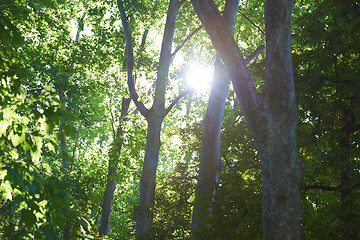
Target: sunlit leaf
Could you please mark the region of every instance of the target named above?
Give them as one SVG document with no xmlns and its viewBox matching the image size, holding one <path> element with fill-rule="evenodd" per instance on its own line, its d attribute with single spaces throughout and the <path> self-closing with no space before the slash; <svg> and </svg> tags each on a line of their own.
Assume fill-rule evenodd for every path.
<svg viewBox="0 0 360 240">
<path fill-rule="evenodd" d="M 3 201 L 12 200 L 12 189 L 11 184 L 9 180 L 5 180 L 7 181 L 2 182 L 0 186 L 0 190 L 2 197 L 5 200 Z"/>
</svg>

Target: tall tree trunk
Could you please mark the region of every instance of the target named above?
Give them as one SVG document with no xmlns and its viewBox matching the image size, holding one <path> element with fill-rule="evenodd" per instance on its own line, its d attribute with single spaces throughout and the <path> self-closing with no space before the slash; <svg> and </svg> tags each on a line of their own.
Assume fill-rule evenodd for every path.
<svg viewBox="0 0 360 240">
<path fill-rule="evenodd" d="M 62 117 L 60 117 L 60 130 L 59 128 L 60 136 L 60 150 L 62 161 L 62 165 L 65 171 L 65 174 L 67 177 L 70 171 L 69 157 L 67 145 L 65 131 L 64 133 L 65 119 Z M 64 224 L 63 231 L 63 239 L 66 240 L 70 240 L 71 238 L 71 231 L 69 227 L 68 228 L 69 223 L 67 220 Z M 59 98 L 62 99 L 62 97 Z"/>
<path fill-rule="evenodd" d="M 117 172 L 117 168 L 118 164 L 114 161 L 116 161 L 115 159 L 113 160 L 109 160 L 108 172 L 107 179 L 106 187 L 103 198 L 102 209 L 101 221 L 99 229 L 99 235 L 108 235 L 108 233 L 110 225 L 110 221 L 112 209 L 112 205 L 116 188 L 116 183 L 115 179 L 114 179 Z"/>
<path fill-rule="evenodd" d="M 116 133 L 114 137 L 114 147 L 113 151 L 110 155 L 108 170 L 106 187 L 103 198 L 102 209 L 101 221 L 99 229 L 99 235 L 108 235 L 110 225 L 110 221 L 112 210 L 112 205 L 116 188 L 116 182 L 115 178 L 117 171 L 118 164 L 122 147 L 123 130 L 122 126 L 128 113 L 129 106 L 131 99 L 123 97 L 122 100 L 122 107 L 121 114 L 118 127 Z"/>
<path fill-rule="evenodd" d="M 191 0 L 196 12 L 208 33 L 214 46 L 224 63 L 229 73 L 242 110 L 244 114 L 253 137 L 260 157 L 263 180 L 263 239 L 300 239 L 300 211 L 299 184 L 302 172 L 302 165 L 297 153 L 295 134 L 297 119 L 291 53 L 290 19 L 294 0 L 265 0 L 266 54 L 265 89 L 263 94 L 257 93 L 251 76 L 244 59 L 230 31 L 228 31 L 220 13 L 213 0 Z"/>
<path fill-rule="evenodd" d="M 208 103 L 206 115 L 204 121 L 204 130 L 202 149 L 200 160 L 199 174 L 195 193 L 197 201 L 194 207 L 193 212 L 191 228 L 191 239 L 197 238 L 194 235 L 195 231 L 204 226 L 204 222 L 211 214 L 210 205 L 213 197 L 213 193 L 217 186 L 218 181 L 222 171 L 222 164 L 220 156 L 220 134 L 223 115 L 230 80 L 223 68 L 221 61 L 217 56 L 214 71 L 214 77 L 210 97 Z"/>
<path fill-rule="evenodd" d="M 218 181 L 222 171 L 222 164 L 220 156 L 220 136 L 222 120 L 225 106 L 226 98 L 229 87 L 230 78 L 225 69 L 219 57 L 216 57 L 214 65 L 214 76 L 206 113 L 203 126 L 204 126 L 204 130 L 202 149 L 200 160 L 199 174 L 195 194 L 197 201 L 194 207 L 191 226 L 191 239 L 197 238 L 194 235 L 195 231 L 204 226 L 204 222 L 211 214 L 210 204 L 213 198 L 213 194 L 217 186 Z M 228 1 L 225 7 L 223 16 L 230 31 L 233 32 L 235 24 L 236 14 L 238 8 L 239 0 L 231 0 L 233 1 Z"/>
</svg>

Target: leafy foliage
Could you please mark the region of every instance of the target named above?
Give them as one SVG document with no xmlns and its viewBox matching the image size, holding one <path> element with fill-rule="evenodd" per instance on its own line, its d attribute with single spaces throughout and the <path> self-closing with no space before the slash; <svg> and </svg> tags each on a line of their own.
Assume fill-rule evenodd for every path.
<svg viewBox="0 0 360 240">
<path fill-rule="evenodd" d="M 102 198 L 105 188 L 109 159 L 118 161 L 117 184 L 112 210 L 109 238 L 120 239 L 133 239 L 140 177 L 145 145 L 146 123 L 131 103 L 126 121 L 120 121 L 122 99 L 129 96 L 126 86 L 126 62 L 124 38 L 115 1 L 105 1 L 100 4 L 95 1 L 3 1 L 0 7 L 0 189 L 0 239 L 63 239 L 67 228 L 72 238 L 97 238 Z M 295 5 L 293 17 L 293 58 L 299 117 L 298 132 L 298 146 L 305 170 L 301 191 L 303 210 L 301 222 L 303 239 L 358 239 L 360 226 L 359 137 L 360 122 L 359 81 L 360 7 L 357 1 L 313 1 L 301 0 Z M 186 96 L 164 121 L 155 204 L 153 208 L 153 227 L 149 234 L 155 239 L 185 239 L 189 237 L 191 216 L 201 148 L 203 116 L 206 110 L 207 92 Z M 261 173 L 259 159 L 242 113 L 230 89 L 222 129 L 221 144 L 223 171 L 212 205 L 212 217 L 208 219 L 209 226 L 200 232 L 204 239 L 260 239 L 262 231 L 261 222 Z M 142 100 L 148 104 L 156 71 L 160 44 L 158 40 L 166 14 L 166 1 L 136 1 L 127 1 L 126 7 L 133 28 L 137 83 Z M 174 99 L 185 87 L 184 75 L 190 61 L 212 63 L 214 51 L 204 30 L 199 30 L 176 55 L 170 76 L 168 102 Z M 235 35 L 246 57 L 264 43 L 263 3 L 244 1 L 239 7 Z M 180 11 L 174 38 L 174 49 L 182 43 L 186 37 L 200 25 L 188 0 Z M 260 53 L 250 66 L 259 91 L 263 89 L 265 53 Z M 114 132 L 120 125 L 123 129 L 122 152 L 114 159 Z M 66 158 L 70 167 L 66 170 L 61 163 L 63 154 L 60 143 L 62 130 L 67 146 Z M 147 41 L 141 46 L 144 29 L 150 30 Z M 224 1 L 215 1 L 220 7 Z"/>
</svg>

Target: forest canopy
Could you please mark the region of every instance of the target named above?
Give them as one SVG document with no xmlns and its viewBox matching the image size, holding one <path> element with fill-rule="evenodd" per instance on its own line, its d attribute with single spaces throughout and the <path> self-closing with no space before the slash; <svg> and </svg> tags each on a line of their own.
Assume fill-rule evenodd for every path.
<svg viewBox="0 0 360 240">
<path fill-rule="evenodd" d="M 79 0 L 18 1 L 2 0 L 0 11 L 0 239 L 306 239 L 360 239 L 360 78 L 360 2 L 356 0 L 341 1 L 337 0 L 268 0 L 264 1 L 246 0 L 153 0 Z"/>
</svg>

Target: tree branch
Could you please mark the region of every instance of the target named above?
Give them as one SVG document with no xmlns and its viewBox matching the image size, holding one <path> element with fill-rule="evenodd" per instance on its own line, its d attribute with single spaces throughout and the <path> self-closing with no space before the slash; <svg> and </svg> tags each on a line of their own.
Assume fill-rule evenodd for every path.
<svg viewBox="0 0 360 240">
<path fill-rule="evenodd" d="M 180 93 L 172 102 L 166 109 L 165 111 L 164 118 L 171 110 L 179 101 L 179 100 L 187 94 L 190 92 L 188 91 L 184 91 Z"/>
<path fill-rule="evenodd" d="M 127 61 L 128 85 L 130 94 L 130 98 L 132 99 L 142 115 L 146 118 L 148 117 L 149 113 L 149 111 L 141 101 L 138 101 L 138 95 L 135 88 L 134 75 L 133 77 L 134 61 L 133 46 L 132 41 L 131 30 L 124 9 L 122 0 L 117 0 L 117 3 L 120 14 L 125 36 L 126 45 Z"/>
<path fill-rule="evenodd" d="M 257 47 L 257 49 L 249 56 L 245 59 L 245 63 L 248 65 L 251 61 L 259 55 L 261 51 L 263 51 L 265 49 L 265 45 L 260 45 L 262 46 Z"/>
<path fill-rule="evenodd" d="M 142 54 L 143 51 L 145 46 L 147 37 L 149 32 L 149 30 L 147 27 L 144 31 L 142 38 L 140 49 L 140 56 L 138 60 L 138 66 L 141 66 L 141 61 L 143 57 Z M 151 17 L 154 19 L 156 19 L 155 13 L 157 6 L 157 2 L 158 4 L 159 0 L 154 1 L 156 2 L 153 8 L 151 13 Z"/>
<path fill-rule="evenodd" d="M 259 27 L 247 17 L 244 13 L 239 10 L 238 9 L 238 13 L 239 13 L 243 16 L 256 28 L 265 36 L 265 34 L 263 30 L 262 31 L 260 27 Z"/>
<path fill-rule="evenodd" d="M 318 189 L 326 191 L 335 191 L 339 189 L 340 188 L 339 186 L 335 187 L 330 186 L 314 185 L 308 185 L 303 187 L 300 189 L 305 190 Z"/>
<path fill-rule="evenodd" d="M 155 97 L 151 109 L 155 108 L 165 110 L 165 100 L 166 84 L 168 80 L 169 69 L 171 62 L 171 54 L 174 35 L 175 32 L 176 20 L 178 13 L 184 1 L 174 0 L 170 0 L 168 8 L 163 36 L 160 52 L 158 69 L 157 74 L 157 78 L 155 82 Z"/>
<path fill-rule="evenodd" d="M 201 25 L 192 32 L 191 31 L 190 35 L 187 36 L 179 46 L 178 45 L 172 54 L 171 52 L 171 56 L 172 60 L 174 58 L 176 53 L 185 45 L 187 41 L 189 41 L 191 37 L 195 35 L 199 30 L 203 28 L 203 26 Z"/>
<path fill-rule="evenodd" d="M 241 107 L 247 117 L 248 122 L 254 123 L 254 126 L 250 123 L 249 128 L 253 129 L 256 123 L 258 123 L 261 116 L 260 111 L 262 108 L 262 98 L 256 91 L 253 80 L 250 74 L 250 72 L 246 65 L 245 60 L 236 42 L 232 33 L 228 27 L 226 27 L 226 23 L 213 0 L 191 0 L 193 6 L 196 13 L 200 19 L 210 38 L 216 50 L 227 69 L 231 78 L 233 85 Z"/>
</svg>

